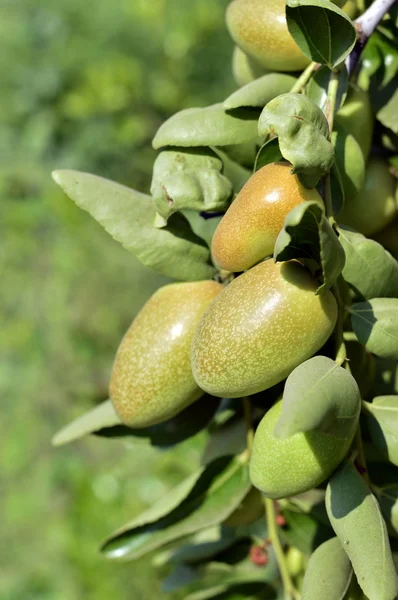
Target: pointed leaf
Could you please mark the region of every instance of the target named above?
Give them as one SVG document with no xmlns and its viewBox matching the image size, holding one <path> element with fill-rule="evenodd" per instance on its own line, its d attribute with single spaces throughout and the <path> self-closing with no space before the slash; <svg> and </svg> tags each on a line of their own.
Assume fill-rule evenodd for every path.
<svg viewBox="0 0 398 600">
<path fill-rule="evenodd" d="M 320 545 L 310 557 L 303 581 L 302 596 L 302 600 L 342 600 L 350 584 L 352 576 L 352 569 L 350 561 L 338 538 L 334 537 Z"/>
<path fill-rule="evenodd" d="M 364 402 L 363 405 L 367 413 L 369 430 L 374 444 L 381 454 L 398 467 L 398 396 L 381 396 L 375 398 L 372 403 Z"/>
<path fill-rule="evenodd" d="M 329 517 L 333 528 L 351 562 L 359 584 L 366 596 L 373 600 L 394 600 L 398 592 L 398 579 L 392 558 L 386 526 L 376 499 L 372 494 L 361 476 L 351 463 L 347 463 L 332 476 L 328 485 L 326 495 L 326 504 Z"/>
<path fill-rule="evenodd" d="M 283 510 L 283 515 L 286 521 L 286 526 L 281 530 L 281 534 L 287 543 L 298 549 L 305 554 L 310 555 L 316 547 L 331 537 L 333 533 L 331 528 L 319 522 L 314 518 L 308 514 L 303 514 L 299 512 L 290 510 Z"/>
<path fill-rule="evenodd" d="M 322 269 L 323 283 L 318 290 L 318 292 L 329 288 L 335 283 L 343 268 L 345 259 L 344 251 L 336 235 L 325 216 L 323 206 L 313 201 L 308 201 L 300 204 L 288 213 L 285 219 L 284 226 L 277 239 L 274 250 L 274 260 L 279 261 L 284 261 L 296 258 L 312 259 L 316 261 Z"/>
<path fill-rule="evenodd" d="M 233 93 L 225 100 L 223 105 L 226 110 L 234 109 L 242 107 L 257 107 L 262 109 L 268 102 L 280 94 L 289 92 L 295 83 L 297 79 L 287 74 L 279 73 L 269 73 L 260 77 L 240 88 Z"/>
<path fill-rule="evenodd" d="M 213 211 L 226 210 L 232 195 L 232 183 L 222 174 L 223 164 L 219 157 L 210 148 L 196 148 L 192 149 L 171 149 L 162 151 L 158 156 L 154 164 L 151 191 L 158 213 L 167 220 L 171 214 L 183 209 L 194 209 L 198 211 Z"/>
<path fill-rule="evenodd" d="M 385 250 L 381 244 L 367 238 L 361 234 L 344 227 L 339 228 L 339 238 L 345 252 L 346 260 L 342 275 L 358 295 L 365 299 L 370 299 L 378 297 L 398 297 L 398 262 Z"/>
<path fill-rule="evenodd" d="M 279 139 L 279 145 L 282 156 L 293 165 L 293 172 L 298 173 L 304 185 L 310 188 L 315 186 L 323 175 L 329 171 L 334 161 L 334 151 L 329 139 L 329 127 L 324 114 L 314 102 L 306 96 L 296 93 L 288 93 L 279 96 L 267 104 L 260 115 L 258 130 L 260 136 L 277 135 Z"/>
<path fill-rule="evenodd" d="M 64 191 L 79 207 L 88 212 L 100 223 L 113 238 L 134 254 L 146 266 L 164 275 L 177 279 L 191 281 L 211 278 L 215 273 L 214 267 L 209 264 L 209 252 L 203 241 L 194 234 L 185 218 L 179 214 L 173 215 L 166 228 L 158 229 L 154 227 L 155 211 L 151 198 L 127 187 L 91 174 L 76 171 L 65 170 L 53 172 L 53 178 Z"/>
<path fill-rule="evenodd" d="M 224 174 L 231 182 L 233 186 L 235 194 L 237 194 L 250 177 L 252 173 L 246 168 L 234 160 L 227 154 L 219 148 L 213 148 L 214 152 L 218 155 L 223 162 Z"/>
<path fill-rule="evenodd" d="M 229 112 L 225 111 L 221 103 L 202 108 L 193 108 L 182 110 L 174 115 L 161 125 L 154 138 L 152 144 L 155 149 L 167 146 L 180 146 L 184 147 L 195 146 L 220 146 L 244 143 L 257 138 L 257 123 L 259 114 L 257 110 L 240 109 Z"/>
<path fill-rule="evenodd" d="M 286 17 L 289 31 L 304 54 L 313 61 L 327 65 L 332 69 L 344 61 L 355 45 L 356 39 L 356 31 L 353 24 L 347 15 L 333 3 L 326 0 L 287 0 Z"/>
<path fill-rule="evenodd" d="M 59 446 L 74 441 L 85 436 L 96 432 L 104 428 L 113 427 L 122 424 L 112 404 L 111 400 L 107 400 L 80 416 L 64 427 L 52 438 L 52 445 Z"/>
<path fill-rule="evenodd" d="M 393 535 L 398 536 L 398 484 L 393 484 L 381 487 L 377 493 L 380 506 L 387 524 L 389 530 Z"/>
<path fill-rule="evenodd" d="M 133 560 L 180 538 L 220 523 L 226 519 L 239 505 L 251 486 L 248 471 L 248 466 L 239 459 L 220 458 L 206 467 L 191 492 L 179 506 L 163 516 L 149 519 L 140 517 L 129 523 L 110 537 L 103 545 L 102 550 L 108 558 Z"/>
<path fill-rule="evenodd" d="M 382 358 L 387 358 L 398 359 L 398 298 L 376 298 L 366 302 L 357 303 L 352 306 L 352 313 L 351 318 L 354 331 L 359 341 L 367 347 L 373 353 Z"/>
<path fill-rule="evenodd" d="M 254 167 L 254 171 L 256 171 L 270 163 L 282 161 L 283 157 L 279 147 L 278 137 L 274 137 L 265 143 L 259 150 L 257 154 Z"/>
<path fill-rule="evenodd" d="M 354 378 L 344 369 L 327 357 L 321 356 L 316 356 L 302 363 L 288 377 L 285 386 L 282 403 L 282 412 L 275 428 L 275 434 L 282 439 L 299 432 L 307 432 L 313 430 L 321 431 L 342 439 L 352 438 L 357 427 L 361 406 L 361 399 L 358 386 Z"/>
</svg>

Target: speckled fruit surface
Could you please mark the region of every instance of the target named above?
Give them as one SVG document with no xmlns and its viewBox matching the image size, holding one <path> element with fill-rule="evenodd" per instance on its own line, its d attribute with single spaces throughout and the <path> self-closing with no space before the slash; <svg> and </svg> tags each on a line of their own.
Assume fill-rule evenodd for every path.
<svg viewBox="0 0 398 600">
<path fill-rule="evenodd" d="M 353 420 L 352 436 L 345 438 L 339 438 L 315 431 L 295 434 L 285 439 L 279 439 L 274 434 L 274 428 L 283 408 L 281 399 L 265 415 L 256 430 L 250 464 L 250 477 L 254 486 L 260 490 L 268 497 L 276 499 L 284 498 L 304 492 L 313 488 L 329 477 L 344 458 L 350 447 L 357 425 L 357 419 Z"/>
<path fill-rule="evenodd" d="M 320 349 L 332 332 L 337 318 L 337 305 L 334 297 L 329 291 L 320 295 L 315 295 L 318 284 L 308 271 L 297 262 L 275 263 L 271 259 L 259 264 L 237 278 L 222 291 L 202 317 L 195 333 L 191 353 L 193 374 L 199 386 L 211 394 L 222 397 L 238 397 L 253 394 L 269 388 L 287 377 L 293 369 Z"/>
<path fill-rule="evenodd" d="M 339 222 L 355 229 L 365 235 L 372 235 L 380 231 L 393 220 L 397 213 L 396 181 L 389 171 L 389 164 L 379 157 L 371 156 L 367 164 L 364 185 L 356 197 L 347 202 L 338 217 Z"/>
<path fill-rule="evenodd" d="M 110 396 L 117 412 L 123 422 L 133 427 L 146 427 L 169 419 L 200 397 L 203 393 L 196 384 L 192 374 L 190 363 L 190 348 L 195 329 L 201 317 L 212 301 L 224 287 L 215 281 L 194 282 L 170 284 L 157 290 L 140 311 L 125 335 L 118 350 L 113 367 L 110 384 Z"/>
<path fill-rule="evenodd" d="M 214 261 L 222 268 L 234 272 L 244 271 L 266 257 L 273 254 L 276 239 L 283 226 L 286 215 L 296 206 L 305 201 L 315 201 L 323 203 L 316 189 L 309 190 L 302 186 L 297 176 L 291 174 L 291 164 L 284 162 L 267 164 L 253 174 L 241 190 L 218 225 L 212 240 L 212 253 Z"/>
<path fill-rule="evenodd" d="M 254 58 L 264 67 L 273 71 L 294 71 L 303 69 L 310 61 L 301 51 L 289 32 L 287 26 L 285 14 L 286 0 L 233 0 L 227 8 L 226 17 L 227 26 L 231 36 L 237 45 L 248 54 Z"/>
</svg>

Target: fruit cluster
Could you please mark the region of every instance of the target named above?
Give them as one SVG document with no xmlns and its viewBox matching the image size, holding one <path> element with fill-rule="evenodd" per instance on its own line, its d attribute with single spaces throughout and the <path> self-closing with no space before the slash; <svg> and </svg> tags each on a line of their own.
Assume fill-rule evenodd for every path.
<svg viewBox="0 0 398 600">
<path fill-rule="evenodd" d="M 134 319 L 117 352 L 110 381 L 110 399 L 56 435 L 57 444 L 88 434 L 147 436 L 155 446 L 173 445 L 205 429 L 209 433 L 200 468 L 162 503 L 111 536 L 102 548 L 109 558 L 135 558 L 191 535 L 190 544 L 162 555 L 158 560 L 196 564 L 196 575 L 210 557 L 222 562 L 226 548 L 235 558 L 238 545 L 251 565 L 244 577 L 237 567 L 222 590 L 193 593 L 189 598 L 246 597 L 248 590 L 235 597 L 236 585 L 261 584 L 259 599 L 276 590 L 280 571 L 285 598 L 305 598 L 361 598 L 362 591 L 371 600 L 394 600 L 398 594 L 398 581 L 388 535 L 398 536 L 398 490 L 391 469 L 398 461 L 398 322 L 398 263 L 376 238 L 394 251 L 394 221 L 398 211 L 396 184 L 396 122 L 384 105 L 376 112 L 372 96 L 375 71 L 371 43 L 368 58 L 363 59 L 363 38 L 358 45 L 352 19 L 361 11 L 355 1 L 308 0 L 233 0 L 227 8 L 226 23 L 235 44 L 233 69 L 239 88 L 221 104 L 179 112 L 161 126 L 152 143 L 160 152 L 154 166 L 150 197 L 92 175 L 69 171 L 57 171 L 53 177 L 78 205 L 92 214 L 113 237 L 138 256 L 145 265 L 179 281 L 159 288 Z M 384 0 L 377 0 L 364 16 L 377 26 Z M 378 485 L 371 463 L 387 473 Z M 397 28 L 392 16 L 385 18 L 384 27 Z M 310 536 L 310 543 L 303 545 L 300 527 Z M 387 52 L 375 32 L 377 52 Z M 378 89 L 390 86 L 387 73 Z"/>
</svg>

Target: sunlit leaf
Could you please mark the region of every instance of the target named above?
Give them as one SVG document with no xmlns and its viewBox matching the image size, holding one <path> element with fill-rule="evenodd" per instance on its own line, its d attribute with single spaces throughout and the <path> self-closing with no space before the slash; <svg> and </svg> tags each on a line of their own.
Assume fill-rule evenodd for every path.
<svg viewBox="0 0 398 600">
<path fill-rule="evenodd" d="M 112 404 L 111 400 L 107 400 L 80 416 L 64 427 L 53 437 L 52 442 L 53 446 L 59 446 L 76 440 L 85 436 L 96 432 L 104 428 L 113 427 L 122 424 Z"/>
<path fill-rule="evenodd" d="M 262 109 L 268 102 L 280 94 L 289 92 L 295 83 L 296 79 L 288 74 L 280 73 L 269 73 L 249 83 L 235 91 L 225 100 L 223 105 L 226 110 L 244 107 L 257 107 Z"/>
<path fill-rule="evenodd" d="M 398 359 L 398 298 L 376 298 L 366 302 L 357 303 L 352 306 L 352 313 L 351 318 L 354 331 L 357 336 L 359 341 L 367 347 L 373 353 L 382 358 Z"/>
<path fill-rule="evenodd" d="M 373 443 L 382 455 L 398 467 L 398 396 L 381 396 L 374 398 L 372 403 L 365 402 L 364 405 L 368 418 L 368 424 Z"/>
</svg>

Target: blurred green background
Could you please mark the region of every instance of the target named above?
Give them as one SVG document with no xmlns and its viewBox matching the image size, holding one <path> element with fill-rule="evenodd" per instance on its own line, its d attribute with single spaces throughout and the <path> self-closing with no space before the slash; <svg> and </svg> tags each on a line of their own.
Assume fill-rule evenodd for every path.
<svg viewBox="0 0 398 600">
<path fill-rule="evenodd" d="M 2 274 L 0 292 L 0 413 L 2 434 L 0 460 L 0 517 L 2 528 L 0 551 L 0 599 L 12 600 L 143 599 L 166 597 L 147 560 L 130 564 L 105 563 L 97 551 L 102 538 L 158 498 L 190 471 L 198 460 L 199 439 L 186 442 L 186 447 L 161 453 L 143 444 L 91 438 L 71 446 L 53 450 L 49 439 L 58 428 L 107 396 L 107 384 L 115 351 L 124 332 L 141 304 L 164 280 L 145 270 L 98 226 L 60 193 L 49 176 L 53 168 L 74 168 L 94 172 L 148 192 L 154 153 L 149 143 L 161 121 L 180 109 L 220 101 L 235 88 L 230 69 L 232 44 L 224 27 L 224 13 L 228 0 L 56 0 L 4 0 L 0 5 L 0 269 Z"/>
</svg>

